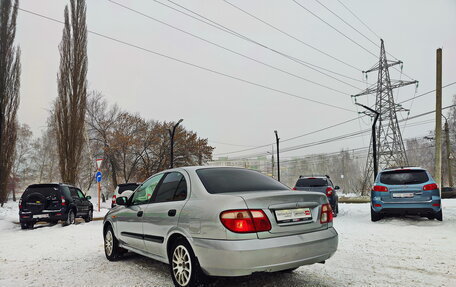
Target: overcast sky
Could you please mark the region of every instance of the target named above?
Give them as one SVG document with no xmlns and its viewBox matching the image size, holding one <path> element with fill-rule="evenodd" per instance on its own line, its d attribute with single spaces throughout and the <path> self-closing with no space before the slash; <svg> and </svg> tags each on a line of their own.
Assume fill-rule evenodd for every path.
<svg viewBox="0 0 456 287">
<path fill-rule="evenodd" d="M 174 121 L 184 118 L 183 126 L 210 141 L 216 155 L 275 142 L 274 130 L 278 130 L 281 139 L 287 139 L 358 117 L 357 108 L 350 96 L 366 87 L 361 71 L 371 68 L 378 60 L 379 48 L 343 22 L 314 0 L 296 0 L 302 5 L 353 40 L 348 39 L 291 0 L 264 1 L 228 0 L 233 4 L 301 41 L 293 39 L 220 0 L 175 0 L 175 2 L 273 50 L 270 50 L 205 24 L 166 7 L 153 0 L 114 0 L 117 2 L 211 42 L 274 67 L 272 68 L 238 55 L 121 7 L 107 0 L 88 0 L 87 26 L 89 30 L 165 55 L 262 86 L 257 86 L 179 62 L 92 34 L 88 36 L 89 71 L 88 75 L 89 89 L 100 91 L 110 103 L 116 103 L 124 110 L 141 115 L 147 119 Z M 435 89 L 435 50 L 443 47 L 443 85 L 456 81 L 456 0 L 384 0 L 380 1 L 340 0 L 378 35 L 384 39 L 387 52 L 404 62 L 403 70 L 405 74 L 419 81 L 418 95 Z M 56 76 L 60 59 L 58 49 L 62 34 L 62 25 L 21 11 L 18 18 L 16 43 L 22 48 L 21 104 L 19 111 L 19 122 L 28 124 L 37 136 L 44 127 L 50 106 L 57 96 Z M 366 118 L 282 143 L 282 148 L 304 144 L 370 128 L 370 119 Z M 343 148 L 353 149 L 369 145 L 369 133 L 364 136 L 284 153 L 283 157 L 338 151 Z M 21 0 L 21 8 L 61 20 L 66 1 L 48 0 Z M 337 1 L 319 0 L 324 5 L 378 45 L 381 41 Z M 422 136 L 433 127 L 433 114 L 408 121 L 403 133 L 404 138 Z M 435 93 L 403 103 L 405 108 L 411 108 L 410 117 L 432 110 L 435 104 Z M 349 79 L 327 72 L 326 73 L 348 83 L 343 83 L 286 58 L 284 54 L 355 79 Z M 394 92 L 399 102 L 415 96 L 415 86 L 408 86 Z M 450 105 L 456 92 L 456 84 L 443 90 L 443 106 Z M 269 147 L 229 155 L 240 156 L 270 150 Z M 373 105 L 375 95 L 360 97 L 359 102 Z M 390 68 L 391 78 L 409 80 L 406 76 Z M 371 73 L 366 81 L 375 84 L 377 73 Z M 310 48 L 303 42 L 341 61 L 336 60 Z M 158 0 L 168 5 L 183 10 L 167 0 Z M 314 99 L 322 104 L 308 101 L 301 98 Z M 407 113 L 400 113 L 399 119 L 406 118 Z M 322 85 L 313 84 L 303 78 Z"/>
</svg>

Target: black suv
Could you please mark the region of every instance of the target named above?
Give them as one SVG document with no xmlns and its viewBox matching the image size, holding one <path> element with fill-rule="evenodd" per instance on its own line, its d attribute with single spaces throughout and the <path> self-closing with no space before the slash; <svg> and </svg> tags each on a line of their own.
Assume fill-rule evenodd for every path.
<svg viewBox="0 0 456 287">
<path fill-rule="evenodd" d="M 333 211 L 334 216 L 337 216 L 338 212 L 339 212 L 338 207 L 338 196 L 336 191 L 340 189 L 340 186 L 335 186 L 328 175 L 322 176 L 300 176 L 292 190 L 305 191 L 309 191 L 325 193 L 327 197 Z"/>
<path fill-rule="evenodd" d="M 19 217 L 22 229 L 33 228 L 34 224 L 40 221 L 49 222 L 55 224 L 61 219 L 64 225 L 74 224 L 76 217 L 82 217 L 86 222 L 90 222 L 93 217 L 93 204 L 89 201 L 91 196 L 85 196 L 79 188 L 65 184 L 34 184 L 27 187 L 19 202 Z"/>
</svg>

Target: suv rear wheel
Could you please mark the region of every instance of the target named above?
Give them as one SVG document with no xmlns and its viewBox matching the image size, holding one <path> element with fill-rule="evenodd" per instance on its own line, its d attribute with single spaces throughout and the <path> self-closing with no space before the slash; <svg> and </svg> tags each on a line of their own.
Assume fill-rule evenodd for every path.
<svg viewBox="0 0 456 287">
<path fill-rule="evenodd" d="M 33 229 L 33 223 L 21 223 L 21 229 Z"/>
<path fill-rule="evenodd" d="M 439 221 L 443 221 L 443 214 L 441 209 L 440 211 L 435 214 L 435 219 L 437 219 Z"/>
<path fill-rule="evenodd" d="M 374 222 L 378 221 L 383 218 L 382 217 L 379 213 L 378 213 L 373 210 L 372 209 L 371 207 L 371 221 Z"/>
<path fill-rule="evenodd" d="M 73 210 L 70 210 L 68 213 L 66 221 L 64 222 L 64 226 L 74 224 L 75 222 L 75 214 Z"/>
</svg>

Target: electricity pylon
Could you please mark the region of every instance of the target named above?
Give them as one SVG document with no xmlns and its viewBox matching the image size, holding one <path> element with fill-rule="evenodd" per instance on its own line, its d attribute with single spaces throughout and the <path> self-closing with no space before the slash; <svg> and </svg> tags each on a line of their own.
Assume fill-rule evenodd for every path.
<svg viewBox="0 0 456 287">
<path fill-rule="evenodd" d="M 419 83 L 416 81 L 391 81 L 389 71 L 389 67 L 397 65 L 402 65 L 402 61 L 387 61 L 383 40 L 381 40 L 380 60 L 372 68 L 362 73 L 378 71 L 378 78 L 377 83 L 358 94 L 352 96 L 356 101 L 357 97 L 365 95 L 375 94 L 376 98 L 374 110 L 379 113 L 378 124 L 376 130 L 377 152 L 377 161 L 379 170 L 386 167 L 408 165 L 408 161 L 400 129 L 397 118 L 397 112 L 406 111 L 401 105 L 394 102 L 393 89 Z M 372 137 L 369 150 L 369 155 L 367 160 L 364 180 L 362 188 L 363 193 L 366 191 L 370 184 L 374 169 Z M 376 115 L 368 112 L 363 112 L 372 117 Z"/>
</svg>

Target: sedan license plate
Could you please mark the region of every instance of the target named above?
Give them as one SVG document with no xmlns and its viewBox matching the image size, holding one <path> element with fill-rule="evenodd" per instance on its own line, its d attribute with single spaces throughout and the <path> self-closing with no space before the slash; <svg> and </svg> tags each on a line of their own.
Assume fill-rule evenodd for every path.
<svg viewBox="0 0 456 287">
<path fill-rule="evenodd" d="M 276 210 L 275 212 L 276 218 L 278 223 L 296 222 L 305 221 L 313 218 L 310 210 L 310 208 L 298 208 L 296 209 L 292 209 Z"/>
<path fill-rule="evenodd" d="M 409 198 L 414 197 L 414 194 L 412 193 L 394 193 L 392 194 L 393 198 Z"/>
<path fill-rule="evenodd" d="M 41 214 L 37 215 L 32 216 L 35 218 L 49 218 L 49 214 Z"/>
</svg>

